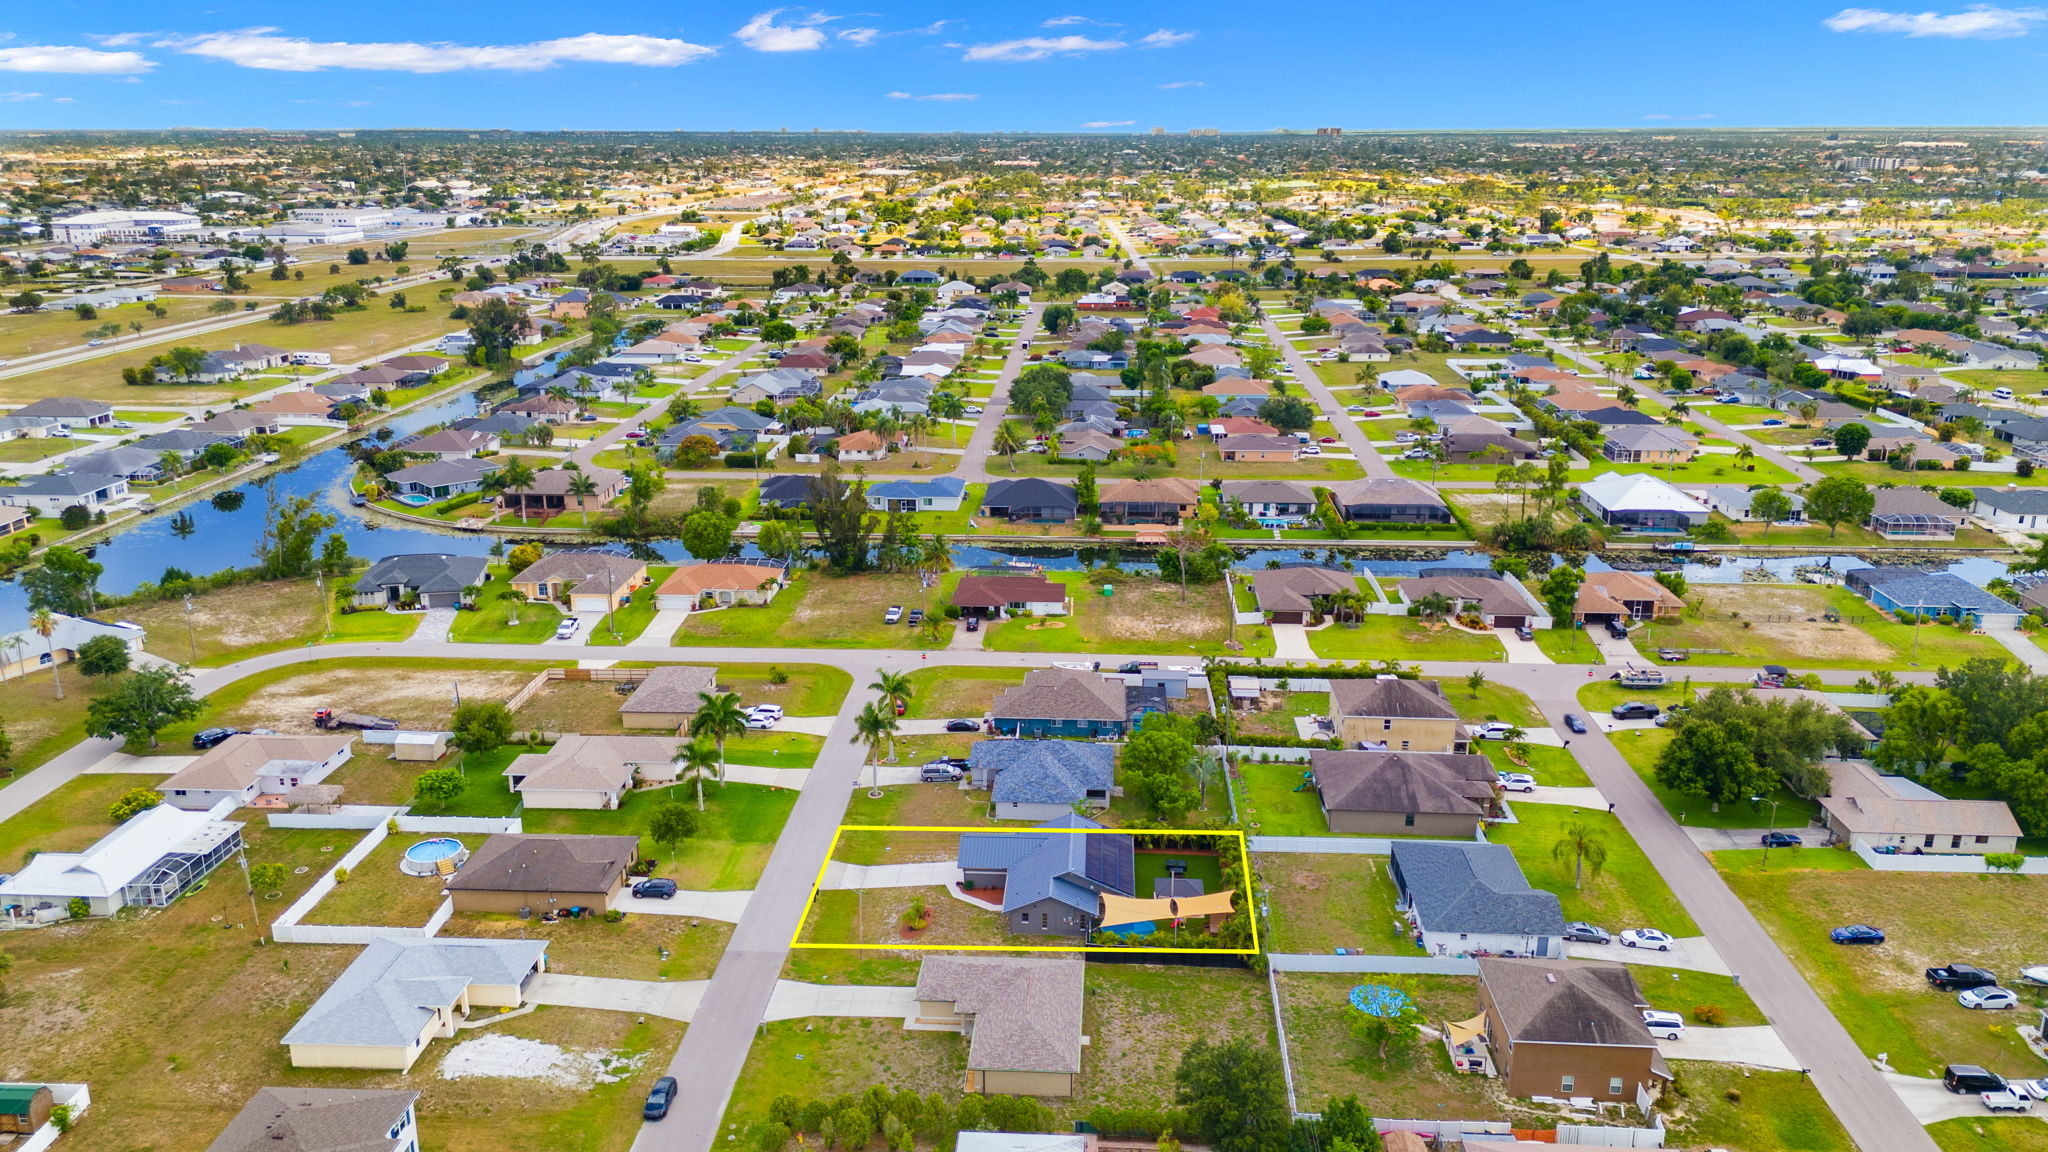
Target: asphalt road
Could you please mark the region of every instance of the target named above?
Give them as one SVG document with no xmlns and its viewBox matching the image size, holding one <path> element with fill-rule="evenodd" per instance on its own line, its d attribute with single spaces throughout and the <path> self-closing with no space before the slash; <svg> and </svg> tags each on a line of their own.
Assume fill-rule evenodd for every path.
<svg viewBox="0 0 2048 1152">
<path fill-rule="evenodd" d="M 1023 318 L 1015 344 L 1006 357 L 989 399 L 981 402 L 984 410 L 967 442 L 964 453 L 951 473 L 970 484 L 1003 478 L 1000 474 L 992 475 L 986 465 L 992 454 L 995 433 L 1007 413 L 1010 387 L 1028 361 L 1031 343 L 1038 333 L 1044 305 L 1032 305 Z"/>
<path fill-rule="evenodd" d="M 1336 428 L 1338 436 L 1362 465 L 1368 478 L 1394 479 L 1394 472 L 1328 387 L 1323 382 L 1312 365 L 1295 344 L 1285 336 L 1271 318 L 1263 318 L 1262 324 L 1269 341 L 1281 352 L 1287 364 L 1293 368 L 1297 380 Z"/>
</svg>

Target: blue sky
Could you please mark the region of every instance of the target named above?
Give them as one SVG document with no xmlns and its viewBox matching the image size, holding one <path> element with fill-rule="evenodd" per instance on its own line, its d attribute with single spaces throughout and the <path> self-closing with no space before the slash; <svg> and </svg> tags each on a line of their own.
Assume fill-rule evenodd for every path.
<svg viewBox="0 0 2048 1152">
<path fill-rule="evenodd" d="M 299 7 L 243 2 L 143 6 L 59 0 L 0 15 L 0 128 L 274 127 L 278 128 L 759 129 L 1142 131 L 1154 125 L 1252 130 L 1332 124 L 1360 129 L 2048 123 L 2048 8 L 1953 4 L 1930 11 L 1777 0 L 1723 0 L 1711 5 L 1587 2 L 1563 7 L 1471 0 L 1456 5 L 1315 0 L 1278 7 L 1204 2 L 1114 8 L 892 3 L 882 8 L 616 2 L 440 5 L 373 0 Z"/>
</svg>

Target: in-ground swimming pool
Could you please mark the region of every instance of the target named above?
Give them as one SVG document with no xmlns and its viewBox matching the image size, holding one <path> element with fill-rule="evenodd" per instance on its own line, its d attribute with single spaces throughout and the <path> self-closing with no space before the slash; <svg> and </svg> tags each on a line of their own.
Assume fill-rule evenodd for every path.
<svg viewBox="0 0 2048 1152">
<path fill-rule="evenodd" d="M 406 849 L 401 860 L 401 869 L 408 874 L 422 876 L 440 873 L 443 861 L 452 860 L 457 867 L 467 859 L 468 851 L 460 841 L 453 838 L 444 837 L 420 841 Z"/>
</svg>

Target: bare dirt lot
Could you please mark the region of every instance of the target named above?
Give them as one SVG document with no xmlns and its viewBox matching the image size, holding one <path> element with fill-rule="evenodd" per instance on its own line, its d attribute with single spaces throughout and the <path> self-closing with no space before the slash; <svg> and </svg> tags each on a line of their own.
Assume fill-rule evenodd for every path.
<svg viewBox="0 0 2048 1152">
<path fill-rule="evenodd" d="M 1700 634 L 1700 642 L 1688 646 L 1729 648 L 1740 651 L 1746 646 L 1735 634 L 1745 632 L 1766 634 L 1775 646 L 1810 660 L 1885 660 L 1893 655 L 1891 647 L 1851 624 L 1825 621 L 1822 614 L 1832 609 L 1829 593 L 1819 588 L 1749 584 L 1693 587 L 1690 596 L 1705 608 L 1698 622 L 1688 617 L 1681 627 Z"/>
<path fill-rule="evenodd" d="M 405 728 L 439 728 L 447 726 L 454 709 L 454 694 L 458 686 L 464 699 L 507 699 L 533 676 L 533 671 L 383 667 L 327 667 L 315 669 L 260 687 L 242 701 L 210 719 L 211 723 L 243 727 L 267 727 L 282 733 L 311 733 L 313 712 L 325 706 L 395 718 Z"/>
</svg>

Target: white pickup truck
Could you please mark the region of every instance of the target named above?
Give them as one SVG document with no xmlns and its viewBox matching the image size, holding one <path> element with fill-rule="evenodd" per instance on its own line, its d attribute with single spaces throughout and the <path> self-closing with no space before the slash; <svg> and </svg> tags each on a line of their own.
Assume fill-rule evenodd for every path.
<svg viewBox="0 0 2048 1152">
<path fill-rule="evenodd" d="M 2009 1090 L 1981 1093 L 1980 1097 L 1986 1108 L 1993 1112 L 2005 1111 L 2030 1112 L 2033 1101 L 2030 1097 Z"/>
</svg>

